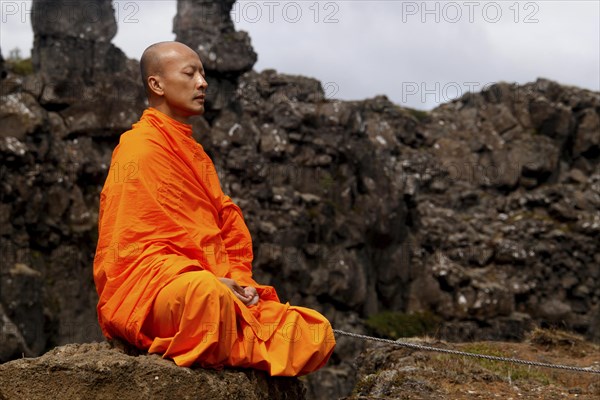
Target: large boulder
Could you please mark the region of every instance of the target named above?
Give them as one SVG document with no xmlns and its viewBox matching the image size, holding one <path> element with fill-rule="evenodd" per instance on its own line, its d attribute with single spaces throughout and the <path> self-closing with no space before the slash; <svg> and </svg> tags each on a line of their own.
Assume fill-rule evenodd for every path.
<svg viewBox="0 0 600 400">
<path fill-rule="evenodd" d="M 42 127 L 46 116 L 46 111 L 31 94 L 24 92 L 19 93 L 13 93 L 0 96 L 0 136 L 5 137 L 10 136 L 20 140 L 24 139 L 26 135 L 31 134 Z"/>
<path fill-rule="evenodd" d="M 42 105 L 49 110 L 59 111 L 64 120 L 68 134 L 79 135 L 102 135 L 119 133 L 127 129 L 136 121 L 144 106 L 145 97 L 139 76 L 139 65 L 136 61 L 128 60 L 124 53 L 110 42 L 118 30 L 111 0 L 98 0 L 82 2 L 35 0 L 32 4 L 32 23 L 34 35 L 34 45 L 32 53 L 32 62 L 39 79 L 40 100 Z"/>
<path fill-rule="evenodd" d="M 236 0 L 214 1 L 177 0 L 177 13 L 174 19 L 173 31 L 176 35 L 176 40 L 189 46 L 199 54 L 206 72 L 209 86 L 207 93 L 207 118 L 212 119 L 213 115 L 223 109 L 229 107 L 234 99 L 237 88 L 237 79 L 242 73 L 251 70 L 257 59 L 257 55 L 252 48 L 250 38 L 245 31 L 236 31 L 230 14 Z"/>
<path fill-rule="evenodd" d="M 132 400 L 163 399 L 212 399 L 216 400 L 245 399 L 284 399 L 289 400 L 304 399 L 305 388 L 299 380 L 294 378 L 270 377 L 265 373 L 253 370 L 240 370 L 227 369 L 222 371 L 179 367 L 172 362 L 155 355 L 129 355 L 105 342 L 104 343 L 74 344 L 58 347 L 38 358 L 25 358 L 0 365 L 0 399 L 11 400 L 20 400 L 26 398 L 48 398 L 64 400 L 77 399 L 125 399 Z"/>
<path fill-rule="evenodd" d="M 257 55 L 253 49 L 248 34 L 243 31 L 236 31 L 230 13 L 236 0 L 210 1 L 177 0 L 177 13 L 174 20 L 173 31 L 176 35 L 176 40 L 189 46 L 198 52 L 208 76 L 216 76 L 235 77 L 247 71 L 251 70 L 257 59 Z"/>
</svg>

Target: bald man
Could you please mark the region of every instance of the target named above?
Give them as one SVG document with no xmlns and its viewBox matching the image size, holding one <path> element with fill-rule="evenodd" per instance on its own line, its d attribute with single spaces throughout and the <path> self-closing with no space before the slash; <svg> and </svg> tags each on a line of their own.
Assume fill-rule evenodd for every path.
<svg viewBox="0 0 600 400">
<path fill-rule="evenodd" d="M 100 326 L 107 339 L 120 338 L 138 347 L 174 360 L 177 365 L 219 368 L 229 366 L 262 369 L 272 375 L 297 376 L 315 371 L 327 362 L 335 345 L 331 326 L 325 317 L 313 310 L 281 303 L 273 287 L 258 284 L 252 277 L 252 241 L 240 209 L 222 191 L 213 163 L 193 137 L 189 117 L 203 114 L 207 84 L 202 62 L 192 49 L 178 42 L 162 42 L 150 46 L 141 57 L 141 71 L 150 106 L 131 130 L 123 133 L 113 153 L 110 170 L 101 194 L 98 245 L 94 263 L 94 278 L 99 296 L 97 309 Z"/>
</svg>

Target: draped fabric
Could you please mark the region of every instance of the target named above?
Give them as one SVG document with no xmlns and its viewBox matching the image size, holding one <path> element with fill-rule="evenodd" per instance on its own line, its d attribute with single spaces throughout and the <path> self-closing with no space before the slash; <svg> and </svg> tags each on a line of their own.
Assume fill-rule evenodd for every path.
<svg viewBox="0 0 600 400">
<path fill-rule="evenodd" d="M 99 236 L 94 265 L 94 278 L 99 297 L 97 312 L 103 334 L 108 338 L 120 338 L 140 348 L 172 359 L 180 366 L 201 365 L 207 367 L 235 366 L 262 369 L 273 375 L 295 376 L 311 372 L 326 364 L 336 343 L 329 322 L 317 311 L 281 303 L 273 287 L 259 284 L 252 279 L 252 241 L 240 209 L 222 191 L 214 165 L 199 143 L 193 139 L 191 126 L 172 119 L 156 109 L 148 108 L 131 130 L 124 133 L 114 151 L 108 176 L 101 194 L 98 232 Z M 218 277 L 232 278 L 242 286 L 255 286 L 260 296 L 258 304 L 246 307 Z"/>
</svg>

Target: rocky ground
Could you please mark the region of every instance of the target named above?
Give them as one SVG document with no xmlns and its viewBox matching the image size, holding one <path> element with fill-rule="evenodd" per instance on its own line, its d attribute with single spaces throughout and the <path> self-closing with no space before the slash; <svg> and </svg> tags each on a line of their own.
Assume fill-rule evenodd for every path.
<svg viewBox="0 0 600 400">
<path fill-rule="evenodd" d="M 525 366 L 400 348 L 384 344 L 371 345 L 359 358 L 359 378 L 351 396 L 344 398 L 348 400 L 371 399 L 403 399 L 426 400 L 449 399 L 502 399 L 506 400 L 529 399 L 597 399 L 600 395 L 600 374 L 595 374 Z M 452 344 L 431 339 L 414 339 L 409 342 L 414 343 L 481 354 L 525 359 L 525 360 L 593 368 L 600 371 L 600 347 L 574 335 L 562 332 L 537 330 L 524 343 L 504 342 L 479 342 Z"/>
<path fill-rule="evenodd" d="M 71 400 L 87 399 L 106 400 L 123 399 L 132 400 L 169 399 L 260 400 L 281 399 L 292 400 L 305 398 L 306 389 L 300 381 L 294 378 L 272 378 L 261 372 L 250 370 L 212 370 L 183 368 L 157 355 L 137 354 L 127 354 L 122 346 L 114 346 L 104 343 L 75 344 L 58 347 L 38 358 L 31 359 L 25 358 L 0 365 L 0 400 L 42 399 Z"/>
<path fill-rule="evenodd" d="M 118 343 L 114 345 L 105 342 L 60 346 L 38 358 L 24 358 L 0 365 L 0 400 L 12 400 L 50 398 L 59 400 L 82 399 L 270 399 L 338 398 L 333 392 L 335 378 L 320 392 L 310 393 L 311 378 L 272 378 L 258 371 L 227 369 L 220 371 L 177 367 L 172 361 L 133 351 Z M 519 365 L 403 348 L 385 344 L 371 342 L 355 362 L 357 366 L 356 386 L 346 400 L 373 399 L 420 399 L 424 400 L 447 399 L 596 399 L 600 394 L 600 374 L 583 373 Z M 579 336 L 559 331 L 535 330 L 525 342 L 489 342 L 450 343 L 429 337 L 408 339 L 408 343 L 496 356 L 517 358 L 540 362 L 593 368 L 600 371 L 600 346 L 588 342 Z"/>
</svg>

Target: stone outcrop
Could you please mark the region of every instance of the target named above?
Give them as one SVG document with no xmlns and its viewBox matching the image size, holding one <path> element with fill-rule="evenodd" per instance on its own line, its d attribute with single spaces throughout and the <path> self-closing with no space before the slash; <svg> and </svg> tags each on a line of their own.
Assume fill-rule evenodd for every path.
<svg viewBox="0 0 600 400">
<path fill-rule="evenodd" d="M 93 134 L 104 135 L 119 132 L 130 127 L 137 119 L 139 109 L 144 105 L 144 95 L 140 83 L 138 62 L 132 60 L 128 60 L 123 52 L 111 43 L 112 38 L 116 35 L 117 27 L 111 0 L 97 0 L 84 2 L 35 0 L 32 4 L 32 23 L 34 35 L 34 45 L 32 53 L 32 62 L 37 73 L 34 81 L 28 86 L 44 107 L 50 110 L 58 111 L 64 122 L 67 134 Z"/>
<path fill-rule="evenodd" d="M 7 74 L 5 70 L 4 63 L 4 59 L 1 52 L 1 48 L 0 50 L 0 80 L 4 79 L 5 78 Z"/>
<path fill-rule="evenodd" d="M 322 310 L 337 328 L 363 332 L 362 320 L 381 311 L 394 310 L 409 313 L 430 312 L 444 320 L 436 332 L 446 339 L 520 339 L 535 325 L 572 328 L 598 341 L 593 321 L 599 302 L 598 281 L 599 186 L 597 141 L 584 153 L 574 152 L 584 115 L 598 112 L 599 93 L 559 85 L 544 79 L 522 86 L 500 83 L 482 93 L 475 93 L 435 109 L 427 115 L 398 107 L 382 96 L 361 102 L 325 101 L 317 81 L 265 71 L 247 73 L 240 79 L 238 99 L 242 113 L 223 113 L 212 122 L 210 134 L 197 136 L 214 158 L 226 189 L 242 207 L 255 240 L 255 266 L 258 279 L 276 285 L 286 300 Z M 348 361 L 361 344 L 342 338 L 338 350 Z M 335 373 L 337 383 L 351 378 L 342 361 Z M 538 103 L 550 104 L 545 117 L 536 116 Z"/>
<path fill-rule="evenodd" d="M 17 360 L 0 365 L 0 399 L 9 400 L 48 398 L 65 400 L 76 399 L 128 399 L 132 400 L 163 399 L 203 399 L 226 400 L 241 398 L 251 400 L 262 400 L 281 399 L 292 400 L 305 398 L 305 387 L 299 380 L 294 378 L 274 378 L 256 370 L 235 370 L 229 369 L 220 371 L 177 367 L 172 361 L 162 359 L 157 355 L 129 355 L 105 342 L 64 346 L 58 347 L 38 358 Z"/>
<path fill-rule="evenodd" d="M 480 337 L 497 338 L 497 334 L 520 337 L 533 319 L 536 323 L 570 328 L 589 335 L 594 340 L 600 339 L 591 326 L 600 295 L 598 291 L 598 237 L 600 233 L 600 175 L 598 171 L 600 143 L 591 132 L 599 131 L 598 115 L 600 97 L 598 93 L 565 86 L 540 78 L 535 83 L 520 86 L 500 83 L 481 93 L 471 94 L 435 109 L 424 129 L 434 162 L 433 169 L 427 171 L 416 208 L 420 223 L 419 245 L 422 251 L 414 264 L 425 273 L 411 284 L 408 311 L 432 309 L 447 320 L 470 319 L 473 324 L 471 330 L 462 322 L 456 336 L 447 331 L 447 337 Z M 501 319 L 504 325 L 513 329 L 496 326 Z M 422 292 L 426 289 L 429 297 L 423 299 Z"/>
<path fill-rule="evenodd" d="M 226 0 L 217 2 L 211 1 L 202 1 L 180 0 L 177 3 L 177 13 L 174 20 L 173 31 L 176 35 L 176 40 L 189 46 L 198 52 L 208 76 L 216 75 L 235 77 L 244 72 L 251 70 L 257 59 L 257 55 L 254 51 L 250 42 L 250 38 L 245 31 L 236 31 L 230 13 L 236 0 Z"/>
<path fill-rule="evenodd" d="M 174 19 L 173 29 L 177 41 L 184 43 L 193 49 L 199 54 L 206 72 L 209 85 L 207 93 L 207 111 L 206 116 L 209 120 L 222 109 L 228 107 L 237 88 L 237 79 L 242 73 L 251 70 L 257 59 L 257 55 L 252 48 L 250 38 L 245 31 L 236 31 L 230 13 L 236 0 L 212 1 L 206 1 L 178 0 L 177 5 L 177 13 Z"/>
</svg>

